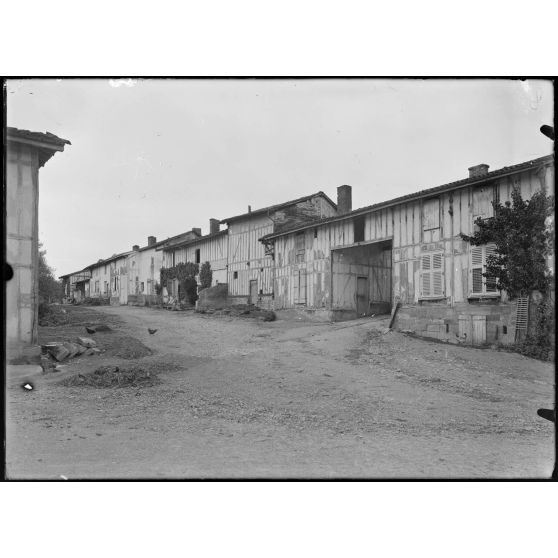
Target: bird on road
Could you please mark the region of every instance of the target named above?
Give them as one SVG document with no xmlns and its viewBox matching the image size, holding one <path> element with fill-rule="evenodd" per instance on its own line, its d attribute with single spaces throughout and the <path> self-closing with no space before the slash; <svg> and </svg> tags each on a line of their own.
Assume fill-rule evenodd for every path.
<svg viewBox="0 0 558 558">
<path fill-rule="evenodd" d="M 151 335 L 155 334 L 155 333 L 159 330 L 155 329 L 148 328 L 148 330 Z"/>
<path fill-rule="evenodd" d="M 96 333 L 96 330 L 87 326 L 85 328 L 87 332 L 87 333 L 92 334 Z"/>
</svg>

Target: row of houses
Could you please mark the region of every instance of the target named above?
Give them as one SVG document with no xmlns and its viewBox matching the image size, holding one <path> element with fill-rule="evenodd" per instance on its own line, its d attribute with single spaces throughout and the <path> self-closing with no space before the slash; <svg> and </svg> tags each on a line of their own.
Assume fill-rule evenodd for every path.
<svg viewBox="0 0 558 558">
<path fill-rule="evenodd" d="M 337 215 L 337 206 L 323 191 L 276 205 L 252 211 L 251 206 L 246 213 L 221 220 L 209 219 L 209 233 L 203 236 L 200 228 L 194 228 L 185 233 L 160 241 L 150 235 L 145 246 L 134 245 L 130 251 L 113 255 L 94 263 L 79 271 L 62 276 L 66 298 L 77 300 L 85 298 L 107 298 L 113 304 L 142 304 L 156 301 L 158 290 L 165 297 L 179 298 L 179 283 L 175 278 L 164 285 L 159 285 L 161 268 L 171 268 L 181 263 L 191 262 L 201 264 L 208 261 L 212 267 L 212 285 L 227 284 L 231 302 L 257 304 L 273 307 L 274 262 L 266 252 L 266 246 L 259 240 L 264 236 L 295 226 Z"/>
<path fill-rule="evenodd" d="M 202 236 L 200 228 L 160 242 L 150 235 L 145 247 L 134 246 L 131 251 L 111 256 L 75 273 L 63 276 L 69 297 L 104 296 L 116 304 L 143 303 L 155 296 L 161 267 L 172 267 L 182 262 L 211 263 L 214 285 L 225 285 L 229 303 L 250 303 L 276 310 L 286 310 L 311 314 L 315 319 L 342 320 L 389 312 L 397 303 L 396 327 L 447 340 L 460 340 L 477 344 L 489 342 L 513 342 L 516 332 L 518 307 L 483 274 L 492 245 L 473 247 L 461 239 L 461 234 L 473 235 L 475 219 L 492 217 L 494 200 L 510 201 L 512 189 L 519 188 L 525 200 L 540 188 L 554 192 L 554 157 L 550 155 L 490 172 L 487 164 L 470 167 L 467 178 L 361 208 L 352 209 L 352 186 L 344 185 L 337 188 L 337 204 L 322 191 L 283 203 L 219 220 L 210 219 L 208 234 Z M 166 296 L 179 296 L 177 281 L 161 286 Z"/>
</svg>

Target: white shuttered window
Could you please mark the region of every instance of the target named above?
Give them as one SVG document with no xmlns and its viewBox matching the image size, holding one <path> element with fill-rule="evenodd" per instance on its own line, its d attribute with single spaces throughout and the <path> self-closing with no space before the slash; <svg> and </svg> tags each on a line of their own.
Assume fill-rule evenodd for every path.
<svg viewBox="0 0 558 558">
<path fill-rule="evenodd" d="M 433 254 L 423 254 L 421 257 L 421 267 L 420 296 L 421 298 L 432 297 L 444 297 L 444 260 L 443 253 L 435 253 Z"/>
<path fill-rule="evenodd" d="M 473 295 L 480 295 L 498 293 L 496 286 L 496 279 L 492 277 L 484 277 L 483 275 L 486 271 L 486 263 L 488 255 L 495 254 L 496 245 L 490 244 L 479 246 L 471 246 L 471 253 L 470 278 L 470 293 Z"/>
</svg>

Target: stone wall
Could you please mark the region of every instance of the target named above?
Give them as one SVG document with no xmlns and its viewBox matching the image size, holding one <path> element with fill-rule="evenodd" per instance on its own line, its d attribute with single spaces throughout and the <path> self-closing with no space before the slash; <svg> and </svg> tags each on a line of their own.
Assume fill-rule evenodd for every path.
<svg viewBox="0 0 558 558">
<path fill-rule="evenodd" d="M 223 308 L 230 305 L 228 294 L 228 285 L 226 284 L 220 284 L 215 286 L 200 290 L 198 294 L 199 298 L 196 302 L 196 308 L 200 309 L 219 308 Z"/>
<path fill-rule="evenodd" d="M 404 305 L 398 309 L 394 325 L 397 330 L 409 330 L 418 335 L 455 343 L 472 344 L 478 345 L 499 343 L 510 344 L 514 342 L 515 334 L 515 325 L 514 320 L 515 304 L 498 300 L 484 300 L 486 301 L 455 303 L 452 307 L 445 303 L 421 303 L 414 305 Z"/>
</svg>

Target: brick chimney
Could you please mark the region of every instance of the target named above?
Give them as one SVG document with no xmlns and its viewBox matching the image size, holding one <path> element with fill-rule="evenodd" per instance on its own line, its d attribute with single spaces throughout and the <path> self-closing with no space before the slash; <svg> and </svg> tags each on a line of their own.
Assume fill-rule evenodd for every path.
<svg viewBox="0 0 558 558">
<path fill-rule="evenodd" d="M 348 213 L 352 211 L 352 187 L 349 185 L 342 185 L 337 188 L 337 196 L 338 214 L 343 214 Z"/>
<path fill-rule="evenodd" d="M 201 228 L 192 228 L 192 231 L 195 235 L 200 236 L 201 236 Z"/>
<path fill-rule="evenodd" d="M 152 246 L 156 244 L 157 241 L 155 236 L 148 236 L 147 240 L 147 244 L 148 246 Z"/>
<path fill-rule="evenodd" d="M 218 219 L 210 218 L 209 222 L 209 226 L 210 234 L 214 234 L 219 232 L 220 230 L 220 224 Z"/>
<path fill-rule="evenodd" d="M 139 251 L 140 248 L 139 245 L 133 245 L 132 250 L 135 251 Z"/>
<path fill-rule="evenodd" d="M 469 178 L 474 178 L 481 177 L 488 174 L 489 165 L 485 164 L 478 164 L 480 165 L 473 166 L 468 168 L 469 172 Z"/>
</svg>

